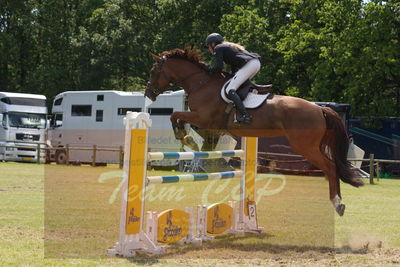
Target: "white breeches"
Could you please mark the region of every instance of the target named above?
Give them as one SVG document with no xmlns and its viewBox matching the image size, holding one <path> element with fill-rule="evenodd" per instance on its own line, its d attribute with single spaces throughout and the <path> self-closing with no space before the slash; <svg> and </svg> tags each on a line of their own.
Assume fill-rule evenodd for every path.
<svg viewBox="0 0 400 267">
<path fill-rule="evenodd" d="M 230 83 L 226 88 L 226 93 L 227 93 L 231 90 L 236 90 L 248 79 L 250 79 L 255 76 L 260 69 L 261 65 L 259 59 L 253 59 L 249 61 L 242 67 L 242 68 L 238 70 L 232 79 Z"/>
</svg>

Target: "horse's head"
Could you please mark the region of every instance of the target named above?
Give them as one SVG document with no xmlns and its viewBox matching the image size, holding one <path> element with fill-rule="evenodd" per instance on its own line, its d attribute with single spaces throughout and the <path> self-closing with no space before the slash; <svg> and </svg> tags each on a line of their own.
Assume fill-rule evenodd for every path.
<svg viewBox="0 0 400 267">
<path fill-rule="evenodd" d="M 171 85 L 172 79 L 172 77 L 167 74 L 165 68 L 163 68 L 164 64 L 165 63 L 167 59 L 165 56 L 161 57 L 156 55 L 152 55 L 156 62 L 153 66 L 153 67 L 150 73 L 150 78 L 147 84 L 147 89 L 146 87 L 145 95 L 153 101 L 155 101 L 157 96 L 167 90 L 167 88 Z"/>
<path fill-rule="evenodd" d="M 186 90 L 188 89 L 183 86 L 185 82 L 190 81 L 190 78 L 200 73 L 205 73 L 205 69 L 206 65 L 200 61 L 201 53 L 196 47 L 185 46 L 184 49 L 175 49 L 161 53 L 160 56 L 152 55 L 156 62 L 153 67 L 150 73 L 150 78 L 146 88 L 145 95 L 154 102 L 157 96 L 167 90 L 170 86 L 174 85 L 182 87 Z M 176 59 L 180 60 L 179 63 L 174 65 L 171 60 L 176 60 Z M 189 64 L 182 64 L 186 62 Z"/>
</svg>

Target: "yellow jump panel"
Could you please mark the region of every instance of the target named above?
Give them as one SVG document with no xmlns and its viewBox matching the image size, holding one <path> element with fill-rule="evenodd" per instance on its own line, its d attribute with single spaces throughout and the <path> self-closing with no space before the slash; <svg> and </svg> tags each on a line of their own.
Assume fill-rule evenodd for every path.
<svg viewBox="0 0 400 267">
<path fill-rule="evenodd" d="M 158 223 L 157 232 L 157 240 L 158 242 L 167 244 L 176 243 L 188 235 L 190 222 L 190 217 L 188 213 L 182 210 L 174 209 L 169 209 L 159 214 L 157 219 Z"/>
<path fill-rule="evenodd" d="M 211 205 L 207 210 L 207 233 L 211 235 L 216 235 L 221 234 L 225 232 L 230 229 L 231 229 L 233 221 L 233 211 L 232 207 L 224 203 L 218 203 Z"/>
<path fill-rule="evenodd" d="M 140 233 L 143 213 L 142 207 L 144 206 L 143 202 L 144 200 L 143 196 L 145 187 L 144 181 L 144 177 L 146 177 L 146 158 L 142 156 L 147 154 L 147 130 L 143 129 L 135 129 L 131 131 L 130 156 L 129 161 L 128 186 L 126 217 L 126 226 L 125 228 L 126 234 L 136 234 Z"/>
<path fill-rule="evenodd" d="M 245 201 L 244 214 L 249 217 L 248 204 L 250 203 L 254 203 L 255 199 L 255 180 L 257 173 L 257 160 L 258 138 L 254 137 L 247 137 L 245 147 L 246 156 L 245 169 Z"/>
</svg>

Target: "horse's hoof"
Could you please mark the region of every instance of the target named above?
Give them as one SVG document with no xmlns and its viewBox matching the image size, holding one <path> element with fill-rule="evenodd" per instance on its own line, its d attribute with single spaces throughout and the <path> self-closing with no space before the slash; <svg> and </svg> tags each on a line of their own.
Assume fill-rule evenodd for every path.
<svg viewBox="0 0 400 267">
<path fill-rule="evenodd" d="M 183 144 L 184 144 L 191 148 L 195 151 L 199 151 L 199 148 L 197 144 L 194 140 L 192 136 L 186 135 L 183 139 Z"/>
<path fill-rule="evenodd" d="M 336 210 L 339 215 L 339 216 L 343 216 L 345 211 L 345 205 L 343 204 L 339 204 L 336 208 Z"/>
</svg>

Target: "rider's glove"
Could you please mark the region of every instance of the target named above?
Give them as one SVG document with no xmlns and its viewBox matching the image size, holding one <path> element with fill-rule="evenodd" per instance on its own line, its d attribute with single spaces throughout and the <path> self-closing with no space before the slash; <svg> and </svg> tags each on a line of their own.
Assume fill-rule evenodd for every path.
<svg viewBox="0 0 400 267">
<path fill-rule="evenodd" d="M 214 73 L 220 71 L 222 71 L 218 68 L 209 66 L 207 66 L 206 65 L 205 70 L 210 73 Z"/>
</svg>

